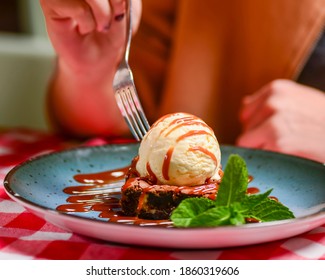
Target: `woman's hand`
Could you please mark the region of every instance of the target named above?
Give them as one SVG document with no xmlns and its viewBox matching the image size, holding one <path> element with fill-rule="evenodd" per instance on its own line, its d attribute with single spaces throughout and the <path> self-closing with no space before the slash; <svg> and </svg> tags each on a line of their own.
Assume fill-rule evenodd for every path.
<svg viewBox="0 0 325 280">
<path fill-rule="evenodd" d="M 125 12 L 125 0 L 40 0 L 46 22 L 48 34 L 57 53 L 59 58 L 59 62 L 72 71 L 89 74 L 95 67 L 97 76 L 102 74 L 98 71 L 115 71 L 116 65 L 120 60 L 123 53 L 125 42 L 125 20 L 123 20 Z M 141 0 L 133 0 L 132 4 L 133 18 L 133 30 L 136 30 L 139 24 L 141 15 Z"/>
<path fill-rule="evenodd" d="M 116 104 L 112 85 L 117 66 L 124 52 L 126 39 L 125 0 L 40 0 L 46 22 L 48 33 L 58 57 L 58 62 L 49 87 L 48 96 L 48 114 L 51 125 L 57 130 L 78 137 L 107 136 L 107 137 L 129 135 L 129 130 Z M 133 24 L 133 32 L 137 29 L 140 21 L 141 11 L 141 0 L 132 0 Z"/>
<path fill-rule="evenodd" d="M 237 144 L 241 146 L 253 148 L 260 148 L 305 157 L 325 163 L 325 93 L 315 89 L 287 80 L 276 80 L 267 85 L 253 95 L 246 97 L 243 101 L 240 117 L 243 127 L 243 133 L 239 138 Z"/>
</svg>

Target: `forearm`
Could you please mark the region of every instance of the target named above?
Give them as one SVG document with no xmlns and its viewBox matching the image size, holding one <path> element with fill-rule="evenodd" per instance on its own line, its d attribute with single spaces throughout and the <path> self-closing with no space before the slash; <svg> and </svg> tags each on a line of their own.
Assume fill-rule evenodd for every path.
<svg viewBox="0 0 325 280">
<path fill-rule="evenodd" d="M 114 73 L 106 73 L 101 75 L 102 72 L 96 69 L 86 72 L 70 71 L 64 64 L 59 62 L 54 73 L 48 90 L 47 103 L 49 118 L 51 124 L 57 131 L 77 137 L 85 137 L 100 136 L 111 137 L 125 135 L 129 134 L 127 126 L 116 104 L 112 88 L 112 84 Z"/>
</svg>

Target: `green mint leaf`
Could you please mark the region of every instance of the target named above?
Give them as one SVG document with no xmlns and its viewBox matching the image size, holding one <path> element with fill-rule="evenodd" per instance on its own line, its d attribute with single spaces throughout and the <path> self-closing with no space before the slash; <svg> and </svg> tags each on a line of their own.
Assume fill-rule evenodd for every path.
<svg viewBox="0 0 325 280">
<path fill-rule="evenodd" d="M 188 198 L 184 200 L 175 208 L 170 217 L 176 227 L 188 227 L 191 223 L 193 219 L 202 213 L 203 213 L 214 206 L 214 202 L 212 200 L 205 198 Z"/>
<path fill-rule="evenodd" d="M 229 220 L 229 224 L 234 225 L 238 225 L 245 224 L 246 222 L 245 217 L 243 214 L 243 208 L 241 204 L 239 203 L 233 203 L 229 208 L 231 212 L 231 216 Z"/>
<path fill-rule="evenodd" d="M 216 206 L 229 206 L 235 202 L 240 202 L 245 196 L 247 188 L 248 182 L 248 172 L 245 161 L 239 155 L 234 154 L 230 155 L 226 166 L 224 172 L 219 188 L 216 200 Z"/>
<path fill-rule="evenodd" d="M 245 217 L 242 213 L 241 208 L 236 206 L 238 205 L 234 204 L 228 207 L 226 206 L 216 206 L 195 217 L 190 224 L 191 228 L 192 227 L 204 226 L 209 227 L 225 225 L 239 225 L 245 223 Z"/>
<path fill-rule="evenodd" d="M 231 212 L 229 208 L 227 207 L 222 206 L 218 207 L 215 207 L 211 208 L 206 211 L 199 214 L 191 219 L 190 224 L 189 222 L 188 227 L 211 227 L 230 224 Z"/>
<path fill-rule="evenodd" d="M 246 195 L 245 198 L 242 200 L 241 205 L 242 209 L 246 211 L 253 208 L 257 205 L 264 201 L 266 199 L 268 199 L 268 197 L 272 191 L 272 189 L 271 189 L 262 194 Z"/>
<path fill-rule="evenodd" d="M 240 207 L 234 204 L 229 207 L 225 206 L 220 206 L 216 207 L 211 199 L 204 198 L 189 198 L 182 201 L 178 207 L 172 212 L 171 219 L 176 227 L 212 227 L 224 225 L 237 225 L 245 223 L 245 216 L 240 212 L 242 212 Z"/>
<path fill-rule="evenodd" d="M 259 220 L 263 222 L 288 219 L 295 218 L 293 213 L 290 210 L 290 209 L 279 202 L 274 200 L 275 199 L 267 198 L 262 201 L 250 209 L 245 214 L 246 217 L 251 217 Z"/>
</svg>

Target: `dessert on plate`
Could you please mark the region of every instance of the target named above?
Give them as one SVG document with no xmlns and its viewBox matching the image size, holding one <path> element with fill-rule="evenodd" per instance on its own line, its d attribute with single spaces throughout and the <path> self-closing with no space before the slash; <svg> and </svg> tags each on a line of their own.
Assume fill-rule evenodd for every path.
<svg viewBox="0 0 325 280">
<path fill-rule="evenodd" d="M 221 167 L 221 154 L 218 141 L 212 129 L 201 119 L 193 115 L 185 113 L 174 113 L 164 116 L 154 123 L 140 144 L 138 155 L 133 160 L 125 182 L 121 189 L 121 205 L 123 213 L 128 216 L 135 216 L 146 219 L 168 219 L 171 213 L 179 204 L 183 199 L 191 197 L 203 197 L 215 199 L 218 191 L 218 187 L 223 173 Z"/>
</svg>

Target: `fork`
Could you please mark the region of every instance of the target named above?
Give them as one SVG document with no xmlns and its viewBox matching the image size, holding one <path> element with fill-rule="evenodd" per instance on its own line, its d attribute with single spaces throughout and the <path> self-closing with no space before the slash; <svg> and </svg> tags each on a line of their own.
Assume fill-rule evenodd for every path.
<svg viewBox="0 0 325 280">
<path fill-rule="evenodd" d="M 126 10 L 127 8 L 126 17 L 126 43 L 124 57 L 119 65 L 113 81 L 113 86 L 116 102 L 134 137 L 139 141 L 142 139 L 150 127 L 138 97 L 136 89 L 133 78 L 133 75 L 128 63 L 129 52 L 132 34 L 132 11 L 131 0 L 126 0 Z"/>
</svg>

